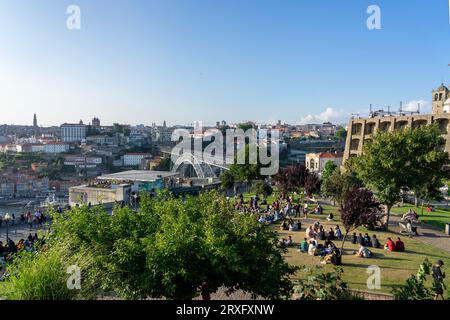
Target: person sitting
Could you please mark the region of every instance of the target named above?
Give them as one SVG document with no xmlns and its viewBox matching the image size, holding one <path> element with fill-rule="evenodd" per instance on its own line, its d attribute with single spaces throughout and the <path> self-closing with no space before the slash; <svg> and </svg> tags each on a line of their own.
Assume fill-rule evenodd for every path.
<svg viewBox="0 0 450 320">
<path fill-rule="evenodd" d="M 361 245 L 359 250 L 355 252 L 355 255 L 359 257 L 366 258 L 368 258 L 372 257 L 372 252 L 366 247 L 362 245 Z"/>
<path fill-rule="evenodd" d="M 326 255 L 322 264 L 327 264 L 329 263 L 335 265 L 341 265 L 342 263 L 342 261 L 340 251 L 339 249 L 334 249 L 330 254 Z"/>
<path fill-rule="evenodd" d="M 357 243 L 362 246 L 365 246 L 365 242 L 364 238 L 360 232 L 357 238 Z"/>
<path fill-rule="evenodd" d="M 326 239 L 326 235 L 324 230 L 322 225 L 321 227 L 320 225 L 319 231 L 317 235 L 317 236 L 319 240 L 324 240 Z"/>
<path fill-rule="evenodd" d="M 377 235 L 373 235 L 371 241 L 371 246 L 375 248 L 380 248 L 381 246 L 380 242 L 379 241 L 376 236 Z"/>
<path fill-rule="evenodd" d="M 369 233 L 365 233 L 364 238 L 364 242 L 366 246 L 371 247 L 372 245 L 371 239 L 369 235 L 367 234 Z"/>
<path fill-rule="evenodd" d="M 288 239 L 285 240 L 285 244 L 288 248 L 289 247 L 293 246 L 293 243 L 292 236 L 288 236 Z"/>
<path fill-rule="evenodd" d="M 297 230 L 301 230 L 302 225 L 300 221 L 298 221 L 297 224 Z"/>
<path fill-rule="evenodd" d="M 327 218 L 327 221 L 333 221 L 334 219 L 334 215 L 331 213 L 330 213 Z"/>
<path fill-rule="evenodd" d="M 335 240 L 335 234 L 333 228 L 330 228 L 330 232 L 329 230 L 327 237 L 327 240 L 331 240 L 329 241 Z"/>
<path fill-rule="evenodd" d="M 336 226 L 335 229 L 335 235 L 336 239 L 341 240 L 342 238 L 342 232 L 340 228 L 338 227 L 340 226 Z"/>
<path fill-rule="evenodd" d="M 353 233 L 352 240 L 352 244 L 357 244 L 358 243 L 358 239 L 356 233 Z"/>
<path fill-rule="evenodd" d="M 284 220 L 280 227 L 281 230 L 286 231 L 289 229 L 289 228 L 286 222 Z"/>
<path fill-rule="evenodd" d="M 309 243 L 308 250 L 308 254 L 312 256 L 314 256 L 316 252 L 317 248 L 317 242 L 314 240 L 310 240 Z"/>
<path fill-rule="evenodd" d="M 313 226 L 311 226 L 307 228 L 305 234 L 306 234 L 306 238 L 311 239 L 312 239 L 316 237 L 316 234 L 314 230 Z"/>
<path fill-rule="evenodd" d="M 289 226 L 289 230 L 290 232 L 294 231 L 298 231 L 298 224 L 296 223 L 290 223 Z"/>
<path fill-rule="evenodd" d="M 304 238 L 304 240 L 300 243 L 298 251 L 304 253 L 308 252 L 308 249 L 309 245 L 307 239 L 308 238 Z"/>
<path fill-rule="evenodd" d="M 398 237 L 396 242 L 395 245 L 395 251 L 402 252 L 406 251 L 405 250 L 405 245 L 403 241 Z"/>
<path fill-rule="evenodd" d="M 392 252 L 395 251 L 396 247 L 395 249 L 395 244 L 391 238 L 389 237 L 387 240 L 387 241 L 384 248 L 386 249 L 384 250 L 388 250 Z"/>
</svg>

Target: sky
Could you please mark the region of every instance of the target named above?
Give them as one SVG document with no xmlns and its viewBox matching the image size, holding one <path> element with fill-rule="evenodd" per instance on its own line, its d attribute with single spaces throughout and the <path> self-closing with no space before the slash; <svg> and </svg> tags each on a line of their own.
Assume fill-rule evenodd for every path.
<svg viewBox="0 0 450 320">
<path fill-rule="evenodd" d="M 398 109 L 400 101 L 413 110 L 419 101 L 424 111 L 430 110 L 431 91 L 443 82 L 450 86 L 450 41 L 449 0 L 155 0 L 0 0 L 0 124 L 31 124 L 35 112 L 40 125 L 59 125 L 64 122 L 90 121 L 94 116 L 100 118 L 103 124 L 121 123 L 149 125 L 153 123 L 184 124 L 200 121 L 205 123 L 246 121 L 273 122 L 279 120 L 292 124 L 329 121 L 345 124 L 352 113 L 367 114 L 370 107 Z M 78 5 L 81 10 L 81 30 L 69 30 L 66 26 L 68 5 Z M 381 8 L 381 30 L 369 30 L 366 25 L 368 6 L 374 4 Z"/>
</svg>

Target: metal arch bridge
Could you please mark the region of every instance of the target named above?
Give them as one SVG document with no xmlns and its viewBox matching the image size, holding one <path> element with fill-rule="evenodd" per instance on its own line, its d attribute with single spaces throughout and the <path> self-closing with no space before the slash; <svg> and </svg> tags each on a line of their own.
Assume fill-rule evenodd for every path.
<svg viewBox="0 0 450 320">
<path fill-rule="evenodd" d="M 196 157 L 193 153 L 189 152 L 183 152 L 181 155 L 173 153 L 167 149 L 163 151 L 161 148 L 161 152 L 170 155 L 173 164 L 172 171 L 175 172 L 181 172 L 186 176 L 186 166 L 192 166 L 198 178 L 211 178 L 218 177 L 222 171 L 226 170 L 230 170 L 228 163 L 232 162 L 234 159 L 228 158 L 224 155 L 223 159 L 214 156 L 202 155 L 202 157 Z"/>
</svg>

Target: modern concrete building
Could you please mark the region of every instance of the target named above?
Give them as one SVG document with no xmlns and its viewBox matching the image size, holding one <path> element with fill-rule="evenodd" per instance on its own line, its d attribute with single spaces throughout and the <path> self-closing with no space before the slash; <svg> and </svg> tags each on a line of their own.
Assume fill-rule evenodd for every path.
<svg viewBox="0 0 450 320">
<path fill-rule="evenodd" d="M 432 92 L 432 114 L 427 114 L 411 113 L 408 115 L 403 112 L 396 114 L 379 112 L 368 118 L 352 118 L 348 124 L 348 128 L 346 144 L 344 155 L 344 161 L 352 157 L 361 155 L 365 143 L 371 140 L 376 132 L 381 131 L 387 132 L 401 129 L 407 127 L 415 128 L 433 123 L 437 123 L 441 133 L 446 142 L 444 150 L 450 153 L 450 137 L 449 133 L 450 113 L 450 92 L 448 88 L 443 85 Z"/>
<path fill-rule="evenodd" d="M 112 204 L 123 201 L 129 204 L 132 200 L 131 198 L 135 192 L 152 192 L 166 188 L 171 189 L 177 185 L 176 179 L 179 177 L 179 173 L 157 171 L 146 171 L 132 170 L 97 177 L 96 181 L 88 185 L 82 185 L 69 188 L 69 199 L 70 205 L 83 204 L 89 204 L 93 205 L 102 204 Z"/>
</svg>

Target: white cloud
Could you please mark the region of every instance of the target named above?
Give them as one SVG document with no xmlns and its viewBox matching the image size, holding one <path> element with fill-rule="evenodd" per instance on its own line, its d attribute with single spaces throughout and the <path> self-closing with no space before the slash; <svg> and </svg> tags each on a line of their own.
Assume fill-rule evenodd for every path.
<svg viewBox="0 0 450 320">
<path fill-rule="evenodd" d="M 423 113 L 430 113 L 431 111 L 431 103 L 425 100 L 413 100 L 403 106 L 403 111 L 410 112 L 415 112 L 418 110 L 418 106 L 420 103 L 420 112 Z"/>
<path fill-rule="evenodd" d="M 326 108 L 326 110 L 319 114 L 315 115 L 311 115 L 311 114 L 304 117 L 300 119 L 300 124 L 317 123 L 329 122 L 333 122 L 333 120 L 336 120 L 342 117 L 342 113 L 333 109 L 334 108 L 328 107 L 330 108 Z"/>
</svg>

